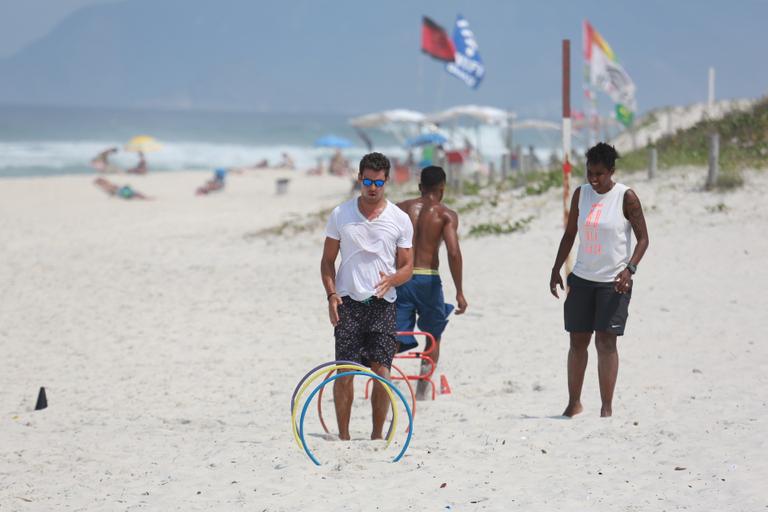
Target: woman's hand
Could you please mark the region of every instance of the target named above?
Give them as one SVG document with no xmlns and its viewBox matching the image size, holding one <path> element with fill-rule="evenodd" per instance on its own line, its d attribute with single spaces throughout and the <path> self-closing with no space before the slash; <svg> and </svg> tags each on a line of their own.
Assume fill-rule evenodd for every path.
<svg viewBox="0 0 768 512">
<path fill-rule="evenodd" d="M 615 279 L 615 283 L 614 285 L 615 291 L 622 294 L 626 293 L 630 290 L 632 282 L 632 275 L 630 271 L 626 268 L 620 272 Z"/>
</svg>

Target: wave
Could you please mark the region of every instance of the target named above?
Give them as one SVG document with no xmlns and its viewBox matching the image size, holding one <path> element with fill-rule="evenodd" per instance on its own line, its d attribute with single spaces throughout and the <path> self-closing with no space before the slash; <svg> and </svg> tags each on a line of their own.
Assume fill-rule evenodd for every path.
<svg viewBox="0 0 768 512">
<path fill-rule="evenodd" d="M 219 167 L 251 166 L 265 159 L 272 164 L 280 163 L 284 152 L 291 156 L 300 170 L 316 166 L 319 159 L 328 159 L 333 153 L 332 149 L 290 145 L 271 145 L 267 146 L 188 142 L 163 143 L 162 151 L 145 155 L 152 171 L 195 170 L 208 170 Z M 102 141 L 18 141 L 14 142 L 0 142 L 0 176 L 29 176 L 92 173 L 89 161 L 100 152 L 109 147 L 122 147 L 121 143 L 108 144 Z M 136 164 L 137 155 L 122 151 L 110 158 L 111 162 L 122 168 L 128 168 Z M 343 150 L 345 157 L 353 161 L 363 156 L 368 151 L 360 146 Z M 392 158 L 405 158 L 406 150 L 396 147 L 375 148 Z"/>
<path fill-rule="evenodd" d="M 300 171 L 317 166 L 319 160 L 326 160 L 334 153 L 332 149 L 296 144 L 247 144 L 211 142 L 163 142 L 163 150 L 146 155 L 151 171 L 195 170 L 208 170 L 220 167 L 252 166 L 265 159 L 274 166 L 281 161 L 283 153 L 289 154 Z M 111 147 L 122 148 L 122 142 L 97 140 L 78 140 L 72 141 L 50 140 L 27 140 L 23 141 L 0 141 L 0 176 L 34 176 L 93 173 L 89 163 L 92 158 L 105 149 Z M 467 143 L 480 150 L 487 160 L 497 160 L 506 149 L 500 131 L 483 128 L 479 130 L 458 128 L 454 137 L 462 146 Z M 515 144 L 536 144 L 536 155 L 541 159 L 548 158 L 556 142 L 540 136 L 537 140 L 529 134 L 525 138 L 518 131 L 515 135 Z M 138 156 L 121 150 L 109 160 L 121 168 L 134 167 Z M 376 149 L 393 159 L 407 159 L 407 150 L 400 146 L 390 144 Z M 353 163 L 366 153 L 367 149 L 361 146 L 354 146 L 343 151 L 345 156 Z M 420 151 L 417 147 L 413 153 L 418 162 Z"/>
</svg>

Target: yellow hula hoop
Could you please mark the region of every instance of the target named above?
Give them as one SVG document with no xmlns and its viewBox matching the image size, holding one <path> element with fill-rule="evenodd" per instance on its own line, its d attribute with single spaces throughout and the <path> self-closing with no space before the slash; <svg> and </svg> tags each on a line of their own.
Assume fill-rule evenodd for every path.
<svg viewBox="0 0 768 512">
<path fill-rule="evenodd" d="M 351 369 L 365 372 L 369 374 L 377 375 L 366 367 L 361 365 L 349 364 L 340 364 L 320 368 L 312 376 L 308 378 L 298 392 L 294 401 L 294 405 L 291 417 L 292 429 L 295 441 L 301 450 L 305 449 L 299 435 L 296 419 L 299 404 L 304 393 L 311 383 L 313 382 L 324 373 L 342 369 Z M 398 410 L 394 394 L 388 386 L 383 386 L 389 396 L 393 412 L 392 428 L 386 441 L 386 447 L 388 447 L 392 441 L 396 432 L 398 423 Z"/>
<path fill-rule="evenodd" d="M 311 383 L 313 382 L 325 372 L 343 369 L 352 369 L 365 372 L 374 376 L 376 374 L 367 368 L 361 365 L 349 364 L 338 364 L 319 369 L 309 378 L 305 382 L 297 394 L 294 403 L 293 411 L 291 416 L 292 428 L 295 440 L 300 449 L 305 449 L 299 435 L 296 419 L 299 404 L 304 393 Z M 388 386 L 383 386 L 390 398 L 393 412 L 392 428 L 387 439 L 386 447 L 388 447 L 392 441 L 396 432 L 399 417 L 394 394 Z"/>
</svg>

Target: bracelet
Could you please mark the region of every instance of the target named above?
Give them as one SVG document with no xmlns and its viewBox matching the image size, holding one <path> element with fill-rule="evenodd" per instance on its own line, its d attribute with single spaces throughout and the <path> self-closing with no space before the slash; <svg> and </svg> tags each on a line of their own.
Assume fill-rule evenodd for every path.
<svg viewBox="0 0 768 512">
<path fill-rule="evenodd" d="M 332 292 L 327 295 L 327 300 L 330 300 L 330 297 L 334 295 L 338 295 L 338 293 L 336 292 Z"/>
</svg>

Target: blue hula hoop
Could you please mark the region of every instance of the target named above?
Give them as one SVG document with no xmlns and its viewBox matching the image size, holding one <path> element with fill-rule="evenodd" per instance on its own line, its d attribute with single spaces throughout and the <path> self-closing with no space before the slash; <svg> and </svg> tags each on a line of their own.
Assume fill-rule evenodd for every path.
<svg viewBox="0 0 768 512">
<path fill-rule="evenodd" d="M 409 426 L 406 440 L 401 450 L 391 462 L 396 462 L 401 459 L 408 447 L 412 436 L 413 426 L 413 420 L 411 411 L 406 399 L 397 387 L 388 380 L 381 377 L 375 374 L 361 371 L 351 371 L 335 375 L 319 383 L 310 394 L 304 404 L 300 418 L 299 429 L 299 436 L 305 451 L 309 458 L 317 465 L 321 465 L 319 461 L 314 454 L 309 448 L 304 438 L 304 431 L 303 426 L 306 413 L 311 402 L 315 395 L 327 384 L 341 377 L 357 375 L 364 375 L 373 378 L 390 387 L 399 397 L 403 403 L 409 419 Z"/>
</svg>

